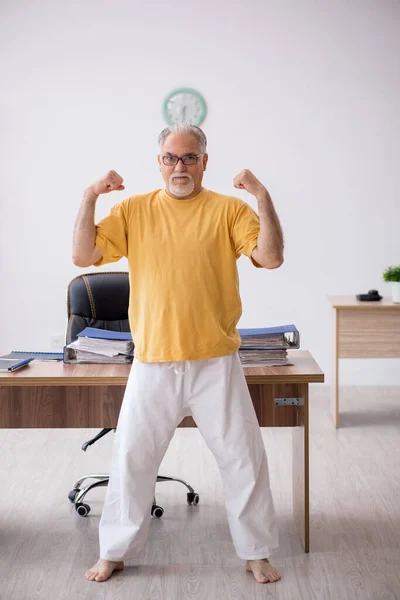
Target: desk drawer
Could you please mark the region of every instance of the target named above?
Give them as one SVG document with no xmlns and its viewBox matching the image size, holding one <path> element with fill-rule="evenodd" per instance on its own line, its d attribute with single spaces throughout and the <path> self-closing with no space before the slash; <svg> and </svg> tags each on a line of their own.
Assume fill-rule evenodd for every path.
<svg viewBox="0 0 400 600">
<path fill-rule="evenodd" d="M 338 354 L 339 358 L 400 358 L 400 312 L 397 308 L 377 309 L 362 308 L 360 309 L 338 309 L 337 313 L 338 323 L 339 343 Z"/>
</svg>

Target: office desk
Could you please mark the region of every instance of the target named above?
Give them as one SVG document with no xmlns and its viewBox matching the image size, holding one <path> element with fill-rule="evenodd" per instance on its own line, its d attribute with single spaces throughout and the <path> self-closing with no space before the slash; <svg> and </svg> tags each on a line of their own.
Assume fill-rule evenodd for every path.
<svg viewBox="0 0 400 600">
<path fill-rule="evenodd" d="M 12 374 L 0 373 L 0 428 L 116 428 L 124 391 L 131 365 L 67 365 L 60 362 L 45 362 L 33 361 L 29 366 Z M 309 553 L 309 448 L 308 387 L 309 383 L 324 381 L 324 375 L 308 351 L 289 351 L 290 362 L 294 365 L 283 367 L 245 367 L 246 378 L 260 426 L 267 427 L 284 426 L 293 428 L 292 450 L 293 454 L 293 514 L 305 551 Z M 196 426 L 191 417 L 186 417 L 179 426 L 185 427 Z M 285 402 L 295 403 L 290 405 Z"/>
<path fill-rule="evenodd" d="M 362 302 L 351 296 L 328 296 L 333 308 L 333 357 L 332 418 L 337 429 L 340 423 L 339 412 L 339 359 L 346 358 L 400 358 L 400 304 L 394 304 L 388 296 L 379 301 L 369 302 Z"/>
</svg>

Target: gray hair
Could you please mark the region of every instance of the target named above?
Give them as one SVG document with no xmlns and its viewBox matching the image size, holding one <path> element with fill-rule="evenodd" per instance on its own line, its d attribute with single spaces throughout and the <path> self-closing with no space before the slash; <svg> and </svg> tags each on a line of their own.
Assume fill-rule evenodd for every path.
<svg viewBox="0 0 400 600">
<path fill-rule="evenodd" d="M 194 135 L 197 139 L 201 148 L 201 152 L 205 154 L 207 147 L 207 140 L 206 136 L 202 130 L 198 127 L 194 125 L 187 123 L 179 123 L 167 128 L 163 129 L 158 138 L 158 142 L 160 147 L 162 146 L 168 136 L 172 133 L 185 133 Z"/>
</svg>

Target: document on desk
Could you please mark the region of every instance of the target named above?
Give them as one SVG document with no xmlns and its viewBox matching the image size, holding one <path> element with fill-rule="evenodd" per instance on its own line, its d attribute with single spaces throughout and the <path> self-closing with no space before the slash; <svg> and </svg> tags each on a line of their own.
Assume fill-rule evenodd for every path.
<svg viewBox="0 0 400 600">
<path fill-rule="evenodd" d="M 16 359 L 4 358 L 0 357 L 0 372 L 13 372 L 18 370 L 28 365 L 34 359 L 30 358 L 22 360 Z"/>
<path fill-rule="evenodd" d="M 239 350 L 239 356 L 243 366 L 286 366 L 290 364 L 288 360 L 287 349 L 298 349 L 300 346 L 300 335 L 294 323 L 275 327 L 259 328 L 249 328 L 245 329 L 241 328 L 238 330 L 241 337 L 241 344 Z"/>
<path fill-rule="evenodd" d="M 298 349 L 300 346 L 300 336 L 299 332 L 294 324 L 262 328 L 239 328 L 238 330 L 241 337 L 241 350 L 246 348 L 255 350 L 262 349 Z"/>
<path fill-rule="evenodd" d="M 130 332 L 123 332 L 98 329 L 99 328 L 86 328 L 78 334 L 78 339 L 73 342 L 66 347 L 64 362 L 71 361 L 93 363 L 123 363 L 132 362 L 133 354 L 133 344 Z"/>
<path fill-rule="evenodd" d="M 239 356 L 243 366 L 286 366 L 289 364 L 287 352 L 285 349 L 271 350 L 243 350 L 239 349 Z"/>
<path fill-rule="evenodd" d="M 79 350 L 105 355 L 111 357 L 116 356 L 119 354 L 131 355 L 133 351 L 133 346 L 132 337 L 130 332 L 118 332 L 93 328 L 87 328 L 78 334 L 78 340 L 69 345 L 69 347 Z"/>
<path fill-rule="evenodd" d="M 133 359 L 133 356 L 119 354 L 111 357 L 103 354 L 94 353 L 80 350 L 76 350 L 68 346 L 64 347 L 64 363 L 68 363 L 105 364 L 124 364 L 131 363 Z"/>
</svg>

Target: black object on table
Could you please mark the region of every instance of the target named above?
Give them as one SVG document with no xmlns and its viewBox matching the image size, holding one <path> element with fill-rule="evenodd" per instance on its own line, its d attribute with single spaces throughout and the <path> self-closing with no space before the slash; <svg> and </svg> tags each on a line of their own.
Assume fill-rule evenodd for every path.
<svg viewBox="0 0 400 600">
<path fill-rule="evenodd" d="M 382 299 L 382 296 L 380 296 L 378 291 L 376 290 L 369 290 L 367 294 L 359 294 L 356 296 L 359 301 L 378 301 Z"/>
</svg>

